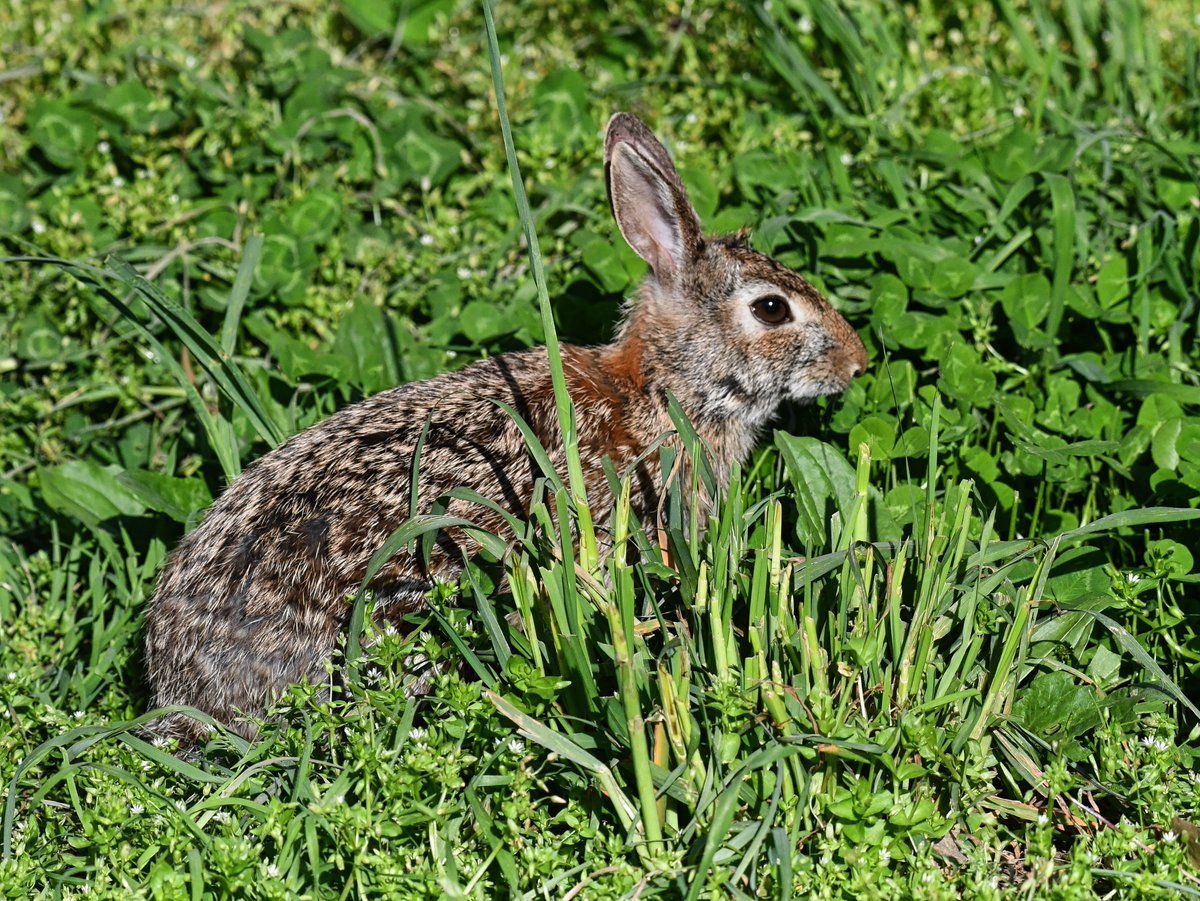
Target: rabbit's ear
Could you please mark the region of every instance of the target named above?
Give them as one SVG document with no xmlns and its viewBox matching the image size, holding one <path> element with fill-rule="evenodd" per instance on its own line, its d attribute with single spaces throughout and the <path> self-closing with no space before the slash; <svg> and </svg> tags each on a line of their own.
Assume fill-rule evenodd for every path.
<svg viewBox="0 0 1200 901">
<path fill-rule="evenodd" d="M 628 243 L 651 267 L 658 278 L 668 281 L 694 261 L 702 241 L 701 225 L 670 156 L 662 145 L 639 119 L 627 113 L 616 113 L 609 122 L 605 142 L 605 173 L 611 208 L 619 228 Z"/>
</svg>

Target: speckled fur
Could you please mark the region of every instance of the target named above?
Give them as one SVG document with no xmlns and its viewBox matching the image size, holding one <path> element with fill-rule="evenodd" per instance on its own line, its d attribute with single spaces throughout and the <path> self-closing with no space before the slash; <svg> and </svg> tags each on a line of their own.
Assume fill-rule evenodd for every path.
<svg viewBox="0 0 1200 901">
<path fill-rule="evenodd" d="M 244 716 L 259 716 L 290 682 L 323 680 L 368 561 L 392 531 L 409 518 L 410 471 L 415 445 L 427 418 L 432 423 L 420 456 L 418 512 L 426 512 L 437 496 L 467 485 L 517 514 L 526 513 L 537 471 L 516 425 L 493 401 L 507 402 L 530 424 L 562 472 L 562 453 L 546 351 L 542 347 L 483 361 L 451 374 L 391 389 L 341 411 L 287 441 L 248 468 L 218 499 L 199 526 L 180 542 L 167 561 L 147 615 L 147 665 L 156 706 L 190 704 L 252 738 L 257 730 Z M 851 326 L 799 275 L 751 249 L 741 236 L 706 239 L 667 152 L 637 118 L 618 113 L 609 124 L 605 148 L 606 174 L 615 218 L 627 241 L 652 265 L 613 344 L 597 348 L 562 347 L 566 378 L 576 409 L 585 480 L 599 512 L 607 487 L 601 461 L 608 456 L 620 472 L 672 425 L 665 406 L 668 391 L 677 398 L 712 451 L 718 474 L 725 479 L 734 461 L 744 461 L 781 401 L 839 392 L 867 365 L 864 347 Z M 396 555 L 374 581 L 376 618 L 394 621 L 421 607 L 433 579 L 455 579 L 470 540 L 453 533 L 440 535 L 427 569 L 409 554 Z M 749 291 L 786 297 L 795 318 L 784 326 L 757 326 L 748 317 Z M 661 475 L 652 459 L 636 472 L 634 508 L 652 522 Z M 204 730 L 190 717 L 170 715 L 157 722 L 156 731 L 192 741 Z M 449 510 L 503 535 L 502 519 L 487 509 L 455 500 Z"/>
</svg>

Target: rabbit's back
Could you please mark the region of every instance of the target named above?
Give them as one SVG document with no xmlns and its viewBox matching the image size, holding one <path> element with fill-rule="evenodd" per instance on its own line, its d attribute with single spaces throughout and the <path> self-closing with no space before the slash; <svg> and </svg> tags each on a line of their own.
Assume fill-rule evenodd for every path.
<svg viewBox="0 0 1200 901">
<path fill-rule="evenodd" d="M 426 512 L 439 496 L 460 485 L 472 488 L 517 515 L 525 514 L 538 470 L 516 423 L 494 401 L 510 405 L 530 426 L 558 465 L 562 452 L 545 349 L 540 348 L 480 362 L 455 373 L 387 391 L 346 408 L 289 440 L 251 466 L 220 496 L 200 525 L 181 542 L 168 559 L 147 616 L 147 662 L 156 705 L 188 704 L 230 723 L 236 710 L 259 711 L 287 685 L 307 677 L 320 682 L 350 613 L 346 599 L 358 588 L 371 556 L 410 515 L 411 467 L 417 440 L 427 420 L 430 426 L 419 455 L 418 512 Z M 566 372 L 579 407 L 585 465 L 608 455 L 616 461 L 631 459 L 642 447 L 620 424 L 626 399 L 595 370 L 594 350 L 564 347 Z M 396 620 L 420 607 L 433 579 L 457 577 L 466 537 L 454 532 L 440 533 L 426 570 L 411 554 L 396 554 L 373 580 L 376 617 Z M 503 534 L 503 518 L 481 506 L 453 500 L 447 512 L 466 517 L 489 531 Z M 193 733 L 192 721 L 179 716 L 163 723 L 160 731 Z M 591 490 L 603 486 L 600 466 L 584 466 Z"/>
</svg>

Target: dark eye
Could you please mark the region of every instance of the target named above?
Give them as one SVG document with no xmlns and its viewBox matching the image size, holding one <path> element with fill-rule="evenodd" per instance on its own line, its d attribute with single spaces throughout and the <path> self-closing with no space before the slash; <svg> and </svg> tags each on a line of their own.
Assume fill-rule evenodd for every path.
<svg viewBox="0 0 1200 901">
<path fill-rule="evenodd" d="M 779 325 L 791 320 L 790 308 L 786 300 L 778 295 L 770 295 L 758 298 L 752 305 L 753 314 L 762 322 L 769 325 Z"/>
</svg>

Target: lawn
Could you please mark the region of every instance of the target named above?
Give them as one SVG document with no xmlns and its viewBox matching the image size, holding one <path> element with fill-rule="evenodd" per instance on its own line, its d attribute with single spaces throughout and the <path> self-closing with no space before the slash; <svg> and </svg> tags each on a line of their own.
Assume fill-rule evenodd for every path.
<svg viewBox="0 0 1200 901">
<path fill-rule="evenodd" d="M 1200 567 L 1200 8 L 1186 1 L 999 0 L 959 5 L 792 0 L 597 4 L 400 0 L 172 5 L 156 0 L 19 0 L 0 9 L 0 613 L 1 898 L 948 898 L 1200 895 Z M 602 166 L 603 125 L 618 109 L 638 113 L 669 146 L 702 220 L 717 233 L 751 227 L 751 244 L 805 274 L 858 329 L 871 365 L 843 396 L 787 409 L 709 511 L 696 502 L 707 458 L 684 416 L 663 454 L 688 458 L 691 484 L 672 484 L 656 530 L 623 517 L 621 473 L 612 472 L 621 554 L 594 558 L 587 510 L 570 473 L 550 473 L 510 543 L 486 550 L 400 634 L 371 626 L 369 593 L 355 597 L 344 690 L 296 685 L 253 744 L 221 729 L 193 756 L 149 735 L 142 620 L 162 559 L 234 475 L 288 436 L 375 392 L 549 340 L 607 342 L 646 267 L 621 239 L 608 210 Z M 421 653 L 442 667 L 427 696 L 405 693 L 404 662 Z M 426 516 L 389 543 L 429 544 L 437 520 Z"/>
</svg>

